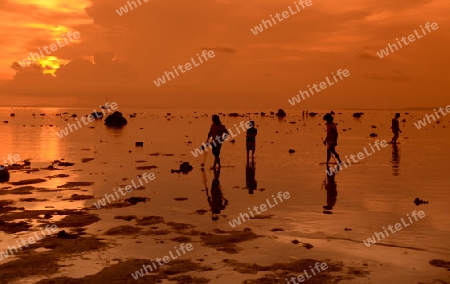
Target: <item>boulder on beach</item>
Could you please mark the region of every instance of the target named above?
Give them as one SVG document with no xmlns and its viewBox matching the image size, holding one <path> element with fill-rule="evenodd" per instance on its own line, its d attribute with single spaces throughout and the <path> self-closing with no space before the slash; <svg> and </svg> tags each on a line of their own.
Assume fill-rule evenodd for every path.
<svg viewBox="0 0 450 284">
<path fill-rule="evenodd" d="M 370 136 L 371 137 L 375 138 L 376 137 L 379 135 L 375 133 L 371 133 Z"/>
<path fill-rule="evenodd" d="M 4 182 L 8 182 L 10 178 L 10 174 L 8 170 L 2 166 L 0 169 L 0 183 Z"/>
<path fill-rule="evenodd" d="M 354 114 L 353 112 L 353 117 L 359 118 L 360 117 L 365 113 L 361 112 L 355 112 Z"/>
<path fill-rule="evenodd" d="M 238 117 L 241 116 L 237 113 L 229 113 L 228 116 L 233 117 Z"/>
<path fill-rule="evenodd" d="M 118 111 L 115 111 L 115 112 L 107 117 L 106 117 L 105 121 L 105 125 L 111 127 L 121 127 L 127 124 L 127 121 L 125 117 L 123 117 L 122 113 Z"/>
<path fill-rule="evenodd" d="M 276 114 L 277 117 L 286 117 L 286 113 L 283 109 L 279 109 L 277 113 Z"/>
<path fill-rule="evenodd" d="M 310 112 L 309 115 L 309 116 L 313 117 L 317 115 L 319 113 L 314 112 Z"/>
</svg>

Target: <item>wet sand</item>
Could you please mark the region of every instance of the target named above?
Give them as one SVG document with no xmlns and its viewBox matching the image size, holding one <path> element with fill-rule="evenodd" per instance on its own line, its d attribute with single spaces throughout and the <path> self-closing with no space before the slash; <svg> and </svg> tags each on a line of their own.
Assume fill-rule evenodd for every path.
<svg viewBox="0 0 450 284">
<path fill-rule="evenodd" d="M 4 283 L 286 283 L 285 278 L 297 277 L 317 262 L 326 262 L 329 268 L 308 279 L 307 283 L 447 283 L 450 279 L 449 219 L 447 186 L 449 179 L 444 169 L 450 150 L 448 146 L 448 119 L 418 131 L 412 124 L 422 117 L 425 112 L 409 111 L 411 115 L 401 114 L 407 123 L 400 123 L 403 131 L 398 148 L 388 147 L 336 175 L 334 185 L 328 182 L 323 164 L 325 149 L 319 138 L 325 136 L 321 110 L 316 117 L 302 117 L 301 112 L 286 111 L 288 116 L 281 120 L 266 110 L 266 116 L 240 110 L 241 117 L 222 116 L 222 122 L 229 128 L 248 118 L 255 120 L 258 130 L 255 164 L 249 168 L 245 160 L 245 134 L 237 134 L 235 143 L 226 143 L 222 150 L 222 168 L 219 175 L 208 169 L 212 164 L 212 154 L 207 152 L 205 172 L 200 169 L 205 156 L 194 158 L 190 152 L 202 142 L 210 124 L 210 117 L 203 111 L 186 111 L 122 110 L 124 114 L 137 112 L 136 118 L 128 118 L 128 125 L 121 129 L 107 129 L 100 120 L 61 139 L 54 132 L 72 120 L 71 113 L 88 114 L 90 110 L 14 109 L 15 117 L 9 118 L 10 109 L 1 109 L 0 114 L 8 117 L 9 123 L 0 126 L 0 131 L 5 134 L 2 156 L 19 153 L 23 160 L 30 159 L 31 165 L 11 168 L 11 182 L 0 184 L 0 252 L 49 225 L 56 225 L 61 233 L 48 236 L 0 262 L 0 280 Z M 340 133 L 338 151 L 343 156 L 358 153 L 361 148 L 377 140 L 390 140 L 390 111 L 364 111 L 362 118 L 352 118 L 353 111 L 335 111 Z M 414 210 L 423 210 L 427 217 L 367 248 L 362 242 L 389 224 L 393 225 Z M 156 179 L 99 209 L 92 205 L 106 194 L 113 194 L 113 188 L 124 187 L 145 173 L 155 172 Z M 167 254 L 184 243 L 191 243 L 194 249 L 137 280 L 130 275 L 157 258 Z M 249 212 L 249 207 L 260 206 L 281 192 L 290 192 L 290 198 L 234 228 L 228 223 L 241 214 Z M 183 162 L 189 162 L 194 168 L 187 174 L 172 172 Z M 413 201 L 417 196 L 430 203 L 416 206 Z M 135 141 L 144 141 L 144 147 L 135 147 Z M 65 111 L 70 113 L 61 117 L 54 115 Z M 31 113 L 47 113 L 33 118 Z M 370 133 L 378 133 L 378 138 L 371 138 Z"/>
</svg>

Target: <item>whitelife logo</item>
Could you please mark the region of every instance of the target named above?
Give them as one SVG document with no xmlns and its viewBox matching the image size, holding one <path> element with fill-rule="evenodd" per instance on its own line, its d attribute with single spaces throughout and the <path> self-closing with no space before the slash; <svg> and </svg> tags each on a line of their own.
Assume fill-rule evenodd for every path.
<svg viewBox="0 0 450 284">
<path fill-rule="evenodd" d="M 236 218 L 229 222 L 230 226 L 234 228 L 239 225 L 241 225 L 241 218 L 243 223 L 246 221 L 244 217 L 245 217 L 249 220 L 251 219 L 249 215 L 245 212 L 244 214 L 240 213 L 240 217 Z M 283 198 L 286 200 L 290 198 L 290 196 L 289 192 L 284 192 L 283 194 L 280 190 L 277 195 L 278 199 L 282 202 L 284 201 Z M 257 205 L 253 207 L 254 212 L 259 215 L 260 214 L 264 212 L 268 209 L 266 205 L 267 204 L 262 204 L 258 207 L 262 211 L 260 212 L 259 213 Z M 275 204 L 275 205 L 272 205 L 269 200 L 270 199 L 266 199 L 268 207 L 272 208 L 276 205 L 278 205 L 278 203 L 274 195 L 272 195 L 273 200 Z M 249 207 L 248 209 L 253 219 L 255 217 L 251 209 Z"/>
<path fill-rule="evenodd" d="M 138 8 L 136 1 L 127 1 L 127 5 L 125 5 L 117 10 L 115 11 L 120 15 L 118 16 L 123 16 L 123 14 L 125 14 L 129 12 L 128 9 L 129 6 L 131 12 L 134 8 Z M 139 7 L 142 6 L 141 0 L 138 0 L 137 0 L 139 4 Z M 149 0 L 142 0 L 145 3 L 149 2 Z M 133 3 L 134 7 L 133 9 L 132 5 Z"/>
<path fill-rule="evenodd" d="M 329 86 L 331 86 L 340 81 L 337 80 L 336 75 L 339 77 L 342 82 L 343 78 L 342 75 L 346 78 L 350 76 L 350 72 L 346 69 L 344 69 L 341 73 L 341 69 L 339 69 L 336 73 L 338 73 L 335 75 L 333 71 L 332 74 L 334 79 L 334 83 L 330 81 L 330 80 L 327 75 L 326 80 L 326 82 L 322 82 L 318 85 L 313 83 L 312 88 L 309 84 L 308 87 L 311 94 L 312 95 L 314 95 L 314 91 L 312 89 L 313 87 L 316 92 L 321 92 L 319 91 L 324 90 Z M 288 102 L 293 106 L 296 104 L 301 102 L 300 96 L 301 94 L 302 99 L 305 100 L 305 95 L 309 98 L 310 96 L 308 92 L 300 90 L 298 95 L 296 97 L 292 97 L 292 99 L 288 99 Z M 317 88 L 319 85 L 320 89 Z"/>
<path fill-rule="evenodd" d="M 423 120 L 419 120 L 416 124 L 415 122 L 414 124 L 417 129 L 419 129 L 426 126 L 427 124 L 427 119 L 429 124 L 430 122 L 431 124 L 431 117 L 435 122 L 437 121 L 435 116 L 433 115 L 426 114 L 425 118 Z M 439 112 L 444 116 L 450 113 L 450 105 L 447 105 L 445 108 L 446 113 L 445 111 L 444 113 L 444 108 L 442 107 L 439 108 Z M 440 118 L 437 110 L 435 109 L 432 110 L 435 111 L 435 114 L 439 120 Z"/>
<path fill-rule="evenodd" d="M 178 251 L 177 247 L 174 247 L 176 252 L 178 256 L 174 256 L 171 251 L 169 251 L 170 259 L 167 255 L 161 258 L 156 258 L 156 262 L 158 263 L 159 267 L 156 266 L 155 262 L 151 259 L 151 264 L 154 266 L 148 265 L 142 265 L 143 268 L 140 269 L 131 274 L 134 279 L 136 280 L 141 277 L 142 277 L 150 272 L 154 272 L 155 271 L 160 267 L 161 267 L 168 263 L 172 260 L 174 260 L 181 256 L 180 252 Z M 182 243 L 179 248 L 185 255 L 187 250 L 188 252 L 193 250 L 193 246 L 190 242 L 186 244 Z M 161 259 L 163 262 L 165 263 L 161 263 Z"/>
<path fill-rule="evenodd" d="M 363 148 L 366 155 L 365 156 L 363 152 L 359 152 L 356 156 L 352 154 L 350 157 L 355 164 L 376 152 L 374 148 L 370 142 L 369 145 L 372 150 L 371 154 L 367 151 L 366 147 Z M 343 161 L 342 163 L 337 165 L 334 167 L 330 167 L 330 169 L 327 169 L 326 172 L 328 176 L 332 176 L 338 172 L 340 167 L 341 167 L 341 171 L 343 170 L 342 166 L 345 166 L 345 170 L 348 166 L 351 166 L 352 164 L 347 156 L 345 156 L 345 159 L 347 159 L 347 164 Z M 374 145 L 378 150 L 379 151 L 381 150 L 380 145 L 384 148 L 388 146 L 387 141 L 385 140 L 381 140 L 383 141 L 376 140 L 374 144 Z M 359 158 L 357 159 L 359 160 L 355 160 L 355 157 Z"/>
<path fill-rule="evenodd" d="M 367 241 L 363 241 L 364 244 L 369 248 L 372 244 L 376 244 L 377 240 L 376 242 L 375 236 L 380 242 L 380 235 L 384 240 L 389 234 L 386 229 L 383 225 L 384 234 L 385 232 L 386 236 L 381 232 L 374 232 L 374 234 L 372 238 L 368 238 Z M 388 228 L 392 234 L 403 229 L 402 224 L 398 223 L 394 224 L 395 229 L 393 229 L 393 226 L 389 225 Z M 421 219 L 425 217 L 425 215 L 424 211 L 419 211 L 417 214 L 414 210 L 411 215 L 416 220 L 414 221 L 418 221 L 417 216 Z M 410 222 L 411 223 L 406 223 L 402 217 L 401 220 L 405 228 L 409 226 L 413 223 L 413 221 L 409 215 L 408 213 L 407 215 Z"/>
<path fill-rule="evenodd" d="M 28 57 L 19 62 L 19 64 L 23 67 L 29 66 L 31 63 L 36 62 L 42 58 L 46 58 L 42 51 L 40 47 L 39 49 L 40 55 L 37 53 L 30 52 L 30 57 Z M 43 47 L 43 49 L 46 53 L 48 55 L 57 50 L 59 45 L 60 49 L 69 43 L 67 39 L 64 34 L 62 36 L 64 40 L 65 44 L 61 43 L 59 39 L 55 40 L 58 45 L 58 46 L 55 44 L 51 44 L 50 47 L 46 46 Z M 80 33 L 77 31 L 74 32 L 70 31 L 66 34 L 69 39 L 71 43 L 74 40 L 78 40 L 80 37 Z M 50 51 L 47 50 L 50 48 Z"/>
<path fill-rule="evenodd" d="M 423 37 L 427 34 L 421 24 L 420 26 L 423 35 L 421 37 L 419 34 L 416 29 L 415 31 L 414 29 L 414 34 L 410 34 L 408 37 L 409 43 L 407 40 L 406 42 L 406 37 L 402 37 L 401 41 L 397 38 L 396 37 L 397 42 L 401 49 L 403 47 L 401 43 L 402 41 L 405 46 L 406 46 L 413 42 L 417 39 L 419 39 Z M 390 45 L 392 44 L 388 44 L 386 49 L 379 50 L 381 51 L 376 54 L 381 58 L 382 58 L 389 55 L 390 54 L 389 50 L 393 53 L 394 51 L 393 47 L 395 47 L 395 51 L 396 51 L 400 50 L 396 44 Z M 432 30 L 436 30 L 439 28 L 437 23 L 435 22 L 434 21 L 431 25 L 428 21 L 425 25 L 425 27 L 428 31 L 428 33 L 431 33 L 430 26 Z"/>
<path fill-rule="evenodd" d="M 181 76 L 180 75 L 177 70 L 178 69 L 183 74 L 192 69 L 192 65 L 193 64 L 194 67 L 200 66 L 203 62 L 199 54 L 196 54 L 200 63 L 196 63 L 195 58 L 191 58 L 192 64 L 191 64 L 190 62 L 184 64 L 184 68 L 187 70 L 183 70 L 183 66 L 182 65 L 178 65 L 177 69 L 175 66 L 172 67 L 174 71 L 177 76 Z M 172 79 L 168 76 L 171 75 L 173 80 L 175 77 L 174 73 L 170 71 L 168 72 L 166 71 L 163 76 L 153 81 L 156 86 L 158 87 L 162 84 L 166 84 L 166 77 L 169 82 Z M 213 50 L 208 50 L 210 51 L 203 50 L 202 53 L 203 58 L 208 62 L 208 58 L 214 58 L 215 54 Z"/>
<path fill-rule="evenodd" d="M 253 34 L 256 35 L 263 32 L 264 31 L 263 26 L 264 24 L 265 29 L 267 29 L 272 26 L 272 22 L 275 25 L 277 24 L 276 20 L 274 19 L 272 15 L 270 15 L 272 21 L 269 20 L 262 20 L 260 25 L 250 29 Z M 297 2 L 294 2 L 297 12 L 293 11 L 293 10 L 290 5 L 289 8 L 288 6 L 289 11 L 284 11 L 280 14 L 281 13 L 276 13 L 275 16 L 278 20 L 280 22 L 284 20 L 282 19 L 288 19 L 290 15 L 294 15 L 301 11 L 300 7 L 297 4 Z M 312 0 L 307 0 L 304 2 L 303 0 L 299 0 L 298 4 L 302 7 L 303 11 L 306 8 L 305 5 L 308 7 L 312 5 Z M 281 14 L 283 18 L 280 17 Z M 269 26 L 266 25 L 268 24 Z"/>
</svg>

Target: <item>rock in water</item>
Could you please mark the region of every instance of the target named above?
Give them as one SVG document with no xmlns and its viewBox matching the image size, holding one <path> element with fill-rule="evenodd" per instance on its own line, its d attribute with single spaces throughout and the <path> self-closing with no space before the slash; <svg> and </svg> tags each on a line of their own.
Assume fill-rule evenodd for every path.
<svg viewBox="0 0 450 284">
<path fill-rule="evenodd" d="M 10 174 L 8 170 L 6 168 L 2 167 L 0 169 L 0 182 L 8 182 L 10 178 Z"/>
<path fill-rule="evenodd" d="M 183 162 L 180 166 L 180 171 L 185 174 L 189 173 L 193 168 L 189 163 L 190 162 Z"/>
<path fill-rule="evenodd" d="M 95 111 L 91 113 L 90 116 L 94 119 L 101 119 L 103 118 L 103 114 L 104 113 Z"/>
<path fill-rule="evenodd" d="M 112 114 L 108 116 L 105 120 L 105 125 L 109 126 L 110 127 L 121 127 L 127 124 L 127 121 L 125 117 L 123 117 L 122 113 L 117 111 Z"/>
<path fill-rule="evenodd" d="M 286 114 L 284 110 L 283 109 L 279 109 L 277 113 L 276 112 L 276 116 L 280 118 L 282 117 L 286 117 Z"/>
</svg>

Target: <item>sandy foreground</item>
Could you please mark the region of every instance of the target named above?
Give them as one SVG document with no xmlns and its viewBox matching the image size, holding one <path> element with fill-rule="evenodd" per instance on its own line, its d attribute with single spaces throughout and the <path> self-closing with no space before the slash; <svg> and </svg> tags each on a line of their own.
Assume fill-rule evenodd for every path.
<svg viewBox="0 0 450 284">
<path fill-rule="evenodd" d="M 210 213 L 201 209 L 183 213 L 186 220 L 193 219 L 192 223 L 174 221 L 180 218 L 167 211 L 163 214 L 151 207 L 146 197 L 131 199 L 124 198 L 97 210 L 94 206 L 82 209 L 63 209 L 27 210 L 15 206 L 13 201 L 2 200 L 1 230 L 12 235 L 16 233 L 22 239 L 44 229 L 47 224 L 56 225 L 59 232 L 46 236 L 2 261 L 0 265 L 0 278 L 3 283 L 231 283 L 287 283 L 285 279 L 304 275 L 308 283 L 448 283 L 450 263 L 434 261 L 433 265 L 416 259 L 427 259 L 431 261 L 439 256 L 421 250 L 377 245 L 363 251 L 359 249 L 362 244 L 339 239 L 309 239 L 290 236 L 289 229 L 277 224 L 277 218 L 269 214 L 262 214 L 247 224 L 242 224 L 234 229 L 223 225 L 208 229 L 195 218 Z M 8 197 L 19 195 L 21 202 L 44 202 L 46 199 L 33 199 L 33 194 L 55 191 L 39 187 L 39 180 L 27 180 L 18 185 L 2 187 L 0 194 Z M 80 192 L 90 182 L 69 183 L 57 189 L 61 193 Z M 132 275 L 144 265 L 149 265 L 154 261 L 156 268 L 135 281 Z M 94 197 L 77 193 L 63 201 L 70 203 Z M 146 211 L 145 215 L 124 215 L 134 207 L 140 207 Z M 313 275 L 311 269 L 317 262 L 326 264 L 327 268 Z M 172 256 L 167 264 L 161 266 L 156 263 L 156 257 Z M 184 253 L 179 249 L 181 245 L 191 244 L 191 250 Z M 1 242 L 4 247 L 15 244 L 11 239 Z M 11 172 L 29 171 L 32 167 L 21 167 Z M 53 175 L 55 179 L 63 179 L 65 175 Z M 54 171 L 40 170 L 43 175 Z M 187 202 L 182 197 L 176 202 Z"/>
</svg>

